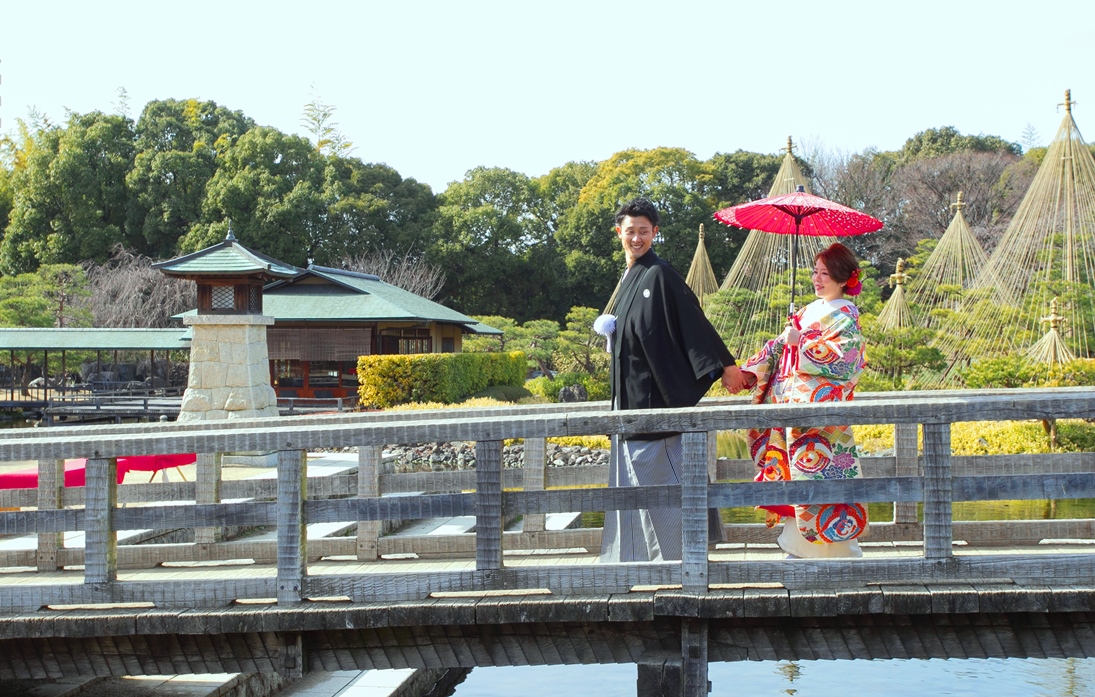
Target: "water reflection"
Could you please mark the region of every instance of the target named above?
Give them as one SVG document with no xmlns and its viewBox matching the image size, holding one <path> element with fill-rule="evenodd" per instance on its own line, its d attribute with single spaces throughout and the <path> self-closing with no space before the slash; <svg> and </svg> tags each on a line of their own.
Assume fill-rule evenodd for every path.
<svg viewBox="0 0 1095 697">
<path fill-rule="evenodd" d="M 892 697 L 921 697 L 927 694 L 949 697 L 1095 697 L 1095 659 L 966 659 L 743 662 L 710 664 L 709 676 L 712 683 L 712 695 L 795 695 L 799 697 L 845 697 L 850 694 Z M 456 688 L 455 697 L 559 697 L 635 697 L 637 668 L 630 664 L 608 665 L 477 668 Z"/>
</svg>

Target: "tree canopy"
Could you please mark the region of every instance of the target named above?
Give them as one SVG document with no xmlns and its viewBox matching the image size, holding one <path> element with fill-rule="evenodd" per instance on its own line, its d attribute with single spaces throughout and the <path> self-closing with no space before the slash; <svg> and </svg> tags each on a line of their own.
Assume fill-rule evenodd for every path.
<svg viewBox="0 0 1095 697">
<path fill-rule="evenodd" d="M 344 259 L 403 259 L 436 271 L 445 279 L 436 299 L 465 313 L 512 317 L 519 324 L 542 318 L 565 324 L 569 307 L 603 308 L 623 268 L 623 256 L 613 231 L 615 210 L 634 196 L 648 196 L 663 214 L 655 250 L 685 275 L 704 224 L 706 248 L 717 278 L 725 277 L 746 234 L 711 220 L 714 210 L 767 195 L 783 153 L 719 152 L 705 160 L 682 148 L 628 149 L 597 162 L 567 162 L 538 177 L 501 167 L 479 166 L 440 193 L 384 164 L 364 161 L 334 121 L 335 108 L 315 98 L 301 110 L 306 138 L 259 124 L 242 112 L 206 99 L 162 99 L 146 103 L 135 122 L 123 113 L 70 113 L 58 124 L 35 112 L 0 140 L 0 271 L 10 277 L 36 272 L 42 265 L 107 263 L 119 244 L 130 254 L 160 260 L 220 242 L 230 226 L 242 244 L 292 264 L 338 265 Z M 957 189 L 965 191 L 966 215 L 979 240 L 989 248 L 1008 222 L 1044 151 L 1036 148 L 1022 158 L 1021 146 L 990 134 L 965 135 L 948 126 L 917 132 L 898 151 L 837 154 L 818 151 L 798 160 L 816 193 L 884 219 L 885 231 L 849 241 L 856 251 L 885 276 L 898 256 L 909 256 L 920 239 L 938 237 L 945 228 Z"/>
</svg>

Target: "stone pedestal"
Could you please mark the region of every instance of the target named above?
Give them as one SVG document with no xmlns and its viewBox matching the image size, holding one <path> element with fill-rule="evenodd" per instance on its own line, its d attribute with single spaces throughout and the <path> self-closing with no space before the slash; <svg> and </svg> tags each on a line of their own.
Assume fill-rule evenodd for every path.
<svg viewBox="0 0 1095 697">
<path fill-rule="evenodd" d="M 193 421 L 278 416 L 276 395 L 270 384 L 270 372 L 265 327 L 274 323 L 274 318 L 262 315 L 195 315 L 184 318 L 184 323 L 193 328 L 188 385 L 183 397 L 178 421 Z"/>
</svg>

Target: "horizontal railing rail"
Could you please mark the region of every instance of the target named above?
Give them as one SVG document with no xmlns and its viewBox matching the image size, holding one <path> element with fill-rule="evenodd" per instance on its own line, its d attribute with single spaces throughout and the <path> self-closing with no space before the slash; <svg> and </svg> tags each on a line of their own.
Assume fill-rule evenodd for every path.
<svg viewBox="0 0 1095 697">
<path fill-rule="evenodd" d="M 52 604 L 127 602 L 203 606 L 259 597 L 294 603 L 309 597 L 347 596 L 356 601 L 423 598 L 433 592 L 544 588 L 562 593 L 623 592 L 636 585 L 681 585 L 685 591 L 703 593 L 714 583 L 782 583 L 787 587 L 932 579 L 969 582 L 981 579 L 1081 579 L 1095 573 L 1095 554 L 954 554 L 955 531 L 974 530 L 973 524 L 952 521 L 954 501 L 1095 498 L 1095 453 L 957 458 L 950 455 L 949 425 L 954 422 L 1095 417 L 1095 390 L 1084 388 L 865 396 L 852 402 L 797 405 L 753 405 L 741 399 L 710 400 L 693 409 L 606 411 L 604 403 L 442 411 L 367 413 L 226 422 L 63 428 L 12 433 L 0 440 L 0 461 L 30 460 L 39 462 L 39 486 L 31 503 L 26 492 L 0 494 L 0 505 L 36 505 L 38 510 L 0 512 L 0 535 L 39 535 L 35 560 L 40 570 L 83 562 L 82 584 L 48 573 L 41 583 L 0 583 L 0 609 L 17 610 Z M 915 526 L 924 548 L 921 556 L 832 560 L 710 562 L 707 554 L 707 508 L 852 500 L 924 506 L 922 526 L 906 512 L 891 527 Z M 505 565 L 502 553 L 516 538 L 502 531 L 506 517 L 680 506 L 684 519 L 684 559 L 680 562 L 538 566 Z M 768 483 L 708 481 L 712 473 L 723 479 L 749 478 L 751 466 L 742 461 L 714 461 L 714 432 L 762 426 L 813 426 L 833 424 L 896 423 L 898 449 L 894 457 L 873 458 L 879 470 L 857 480 Z M 118 569 L 133 561 L 183 558 L 174 545 L 152 545 L 144 549 L 118 548 L 117 530 L 195 528 L 200 531 L 253 526 L 276 527 L 278 541 L 256 557 L 276 561 L 276 569 L 244 577 L 229 574 L 213 580 L 153 582 L 118 580 Z M 544 438 L 676 430 L 684 434 L 683 480 L 680 486 L 550 489 L 554 473 L 569 486 L 603 485 L 605 468 L 544 468 Z M 307 573 L 317 553 L 374 558 L 386 547 L 376 528 L 382 521 L 475 515 L 475 536 L 460 549 L 475 553 L 475 569 L 355 574 Z M 382 473 L 381 449 L 389 443 L 475 441 L 476 465 L 474 472 Z M 199 452 L 199 483 L 117 485 L 115 457 L 182 452 Z M 219 482 L 219 453 L 278 452 L 276 482 Z M 357 476 L 308 479 L 305 452 L 313 448 L 358 448 Z M 62 459 L 87 457 L 86 485 L 81 494 L 58 486 Z M 357 522 L 357 538 L 307 540 L 306 524 Z M 524 472 L 502 469 L 503 440 L 526 438 L 526 457 L 536 452 Z M 82 555 L 57 543 L 60 532 L 85 532 Z M 598 543 L 588 531 L 572 530 L 553 534 L 572 543 Z M 1048 521 L 1058 533 L 1067 528 L 1091 535 L 1087 521 Z M 256 551 L 245 543 L 227 542 L 212 557 Z M 546 532 L 533 526 L 514 548 L 531 546 Z M 1024 522 L 1015 528 L 1024 541 L 1039 533 Z M 916 426 L 923 428 L 923 455 L 916 455 Z M 1 559 L 27 559 L 26 552 L 0 553 Z M 122 506 L 144 498 L 150 505 Z M 410 495 L 382 497 L 397 490 Z"/>
</svg>

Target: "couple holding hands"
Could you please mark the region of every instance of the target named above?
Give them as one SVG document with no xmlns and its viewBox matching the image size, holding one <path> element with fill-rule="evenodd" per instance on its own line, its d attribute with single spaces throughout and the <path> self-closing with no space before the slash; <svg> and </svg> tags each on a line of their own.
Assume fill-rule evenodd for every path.
<svg viewBox="0 0 1095 697">
<path fill-rule="evenodd" d="M 609 338 L 613 410 L 693 407 L 717 379 L 731 395 L 750 388 L 754 404 L 850 400 L 866 360 L 858 310 L 848 298 L 861 290 L 858 260 L 847 247 L 836 243 L 816 256 L 811 280 L 818 298 L 791 317 L 787 328 L 739 367 L 680 275 L 651 249 L 660 218 L 657 209 L 646 199 L 636 199 L 623 206 L 616 216 L 616 232 L 626 255 L 627 269 L 595 329 Z M 829 426 L 821 428 L 774 428 L 749 430 L 750 455 L 757 466 L 757 481 L 852 478 L 862 476 L 855 442 L 849 426 Z M 790 558 L 858 557 L 862 555 L 856 539 L 867 527 L 866 506 L 858 503 L 772 506 L 765 509 L 768 527 L 784 522 L 777 542 Z M 600 560 L 608 562 L 679 560 L 681 556 L 681 513 L 679 509 L 606 511 Z M 615 439 L 608 486 L 679 485 L 682 454 L 680 433 L 623 433 Z M 722 528 L 715 509 L 711 509 L 711 541 L 721 541 Z"/>
</svg>

